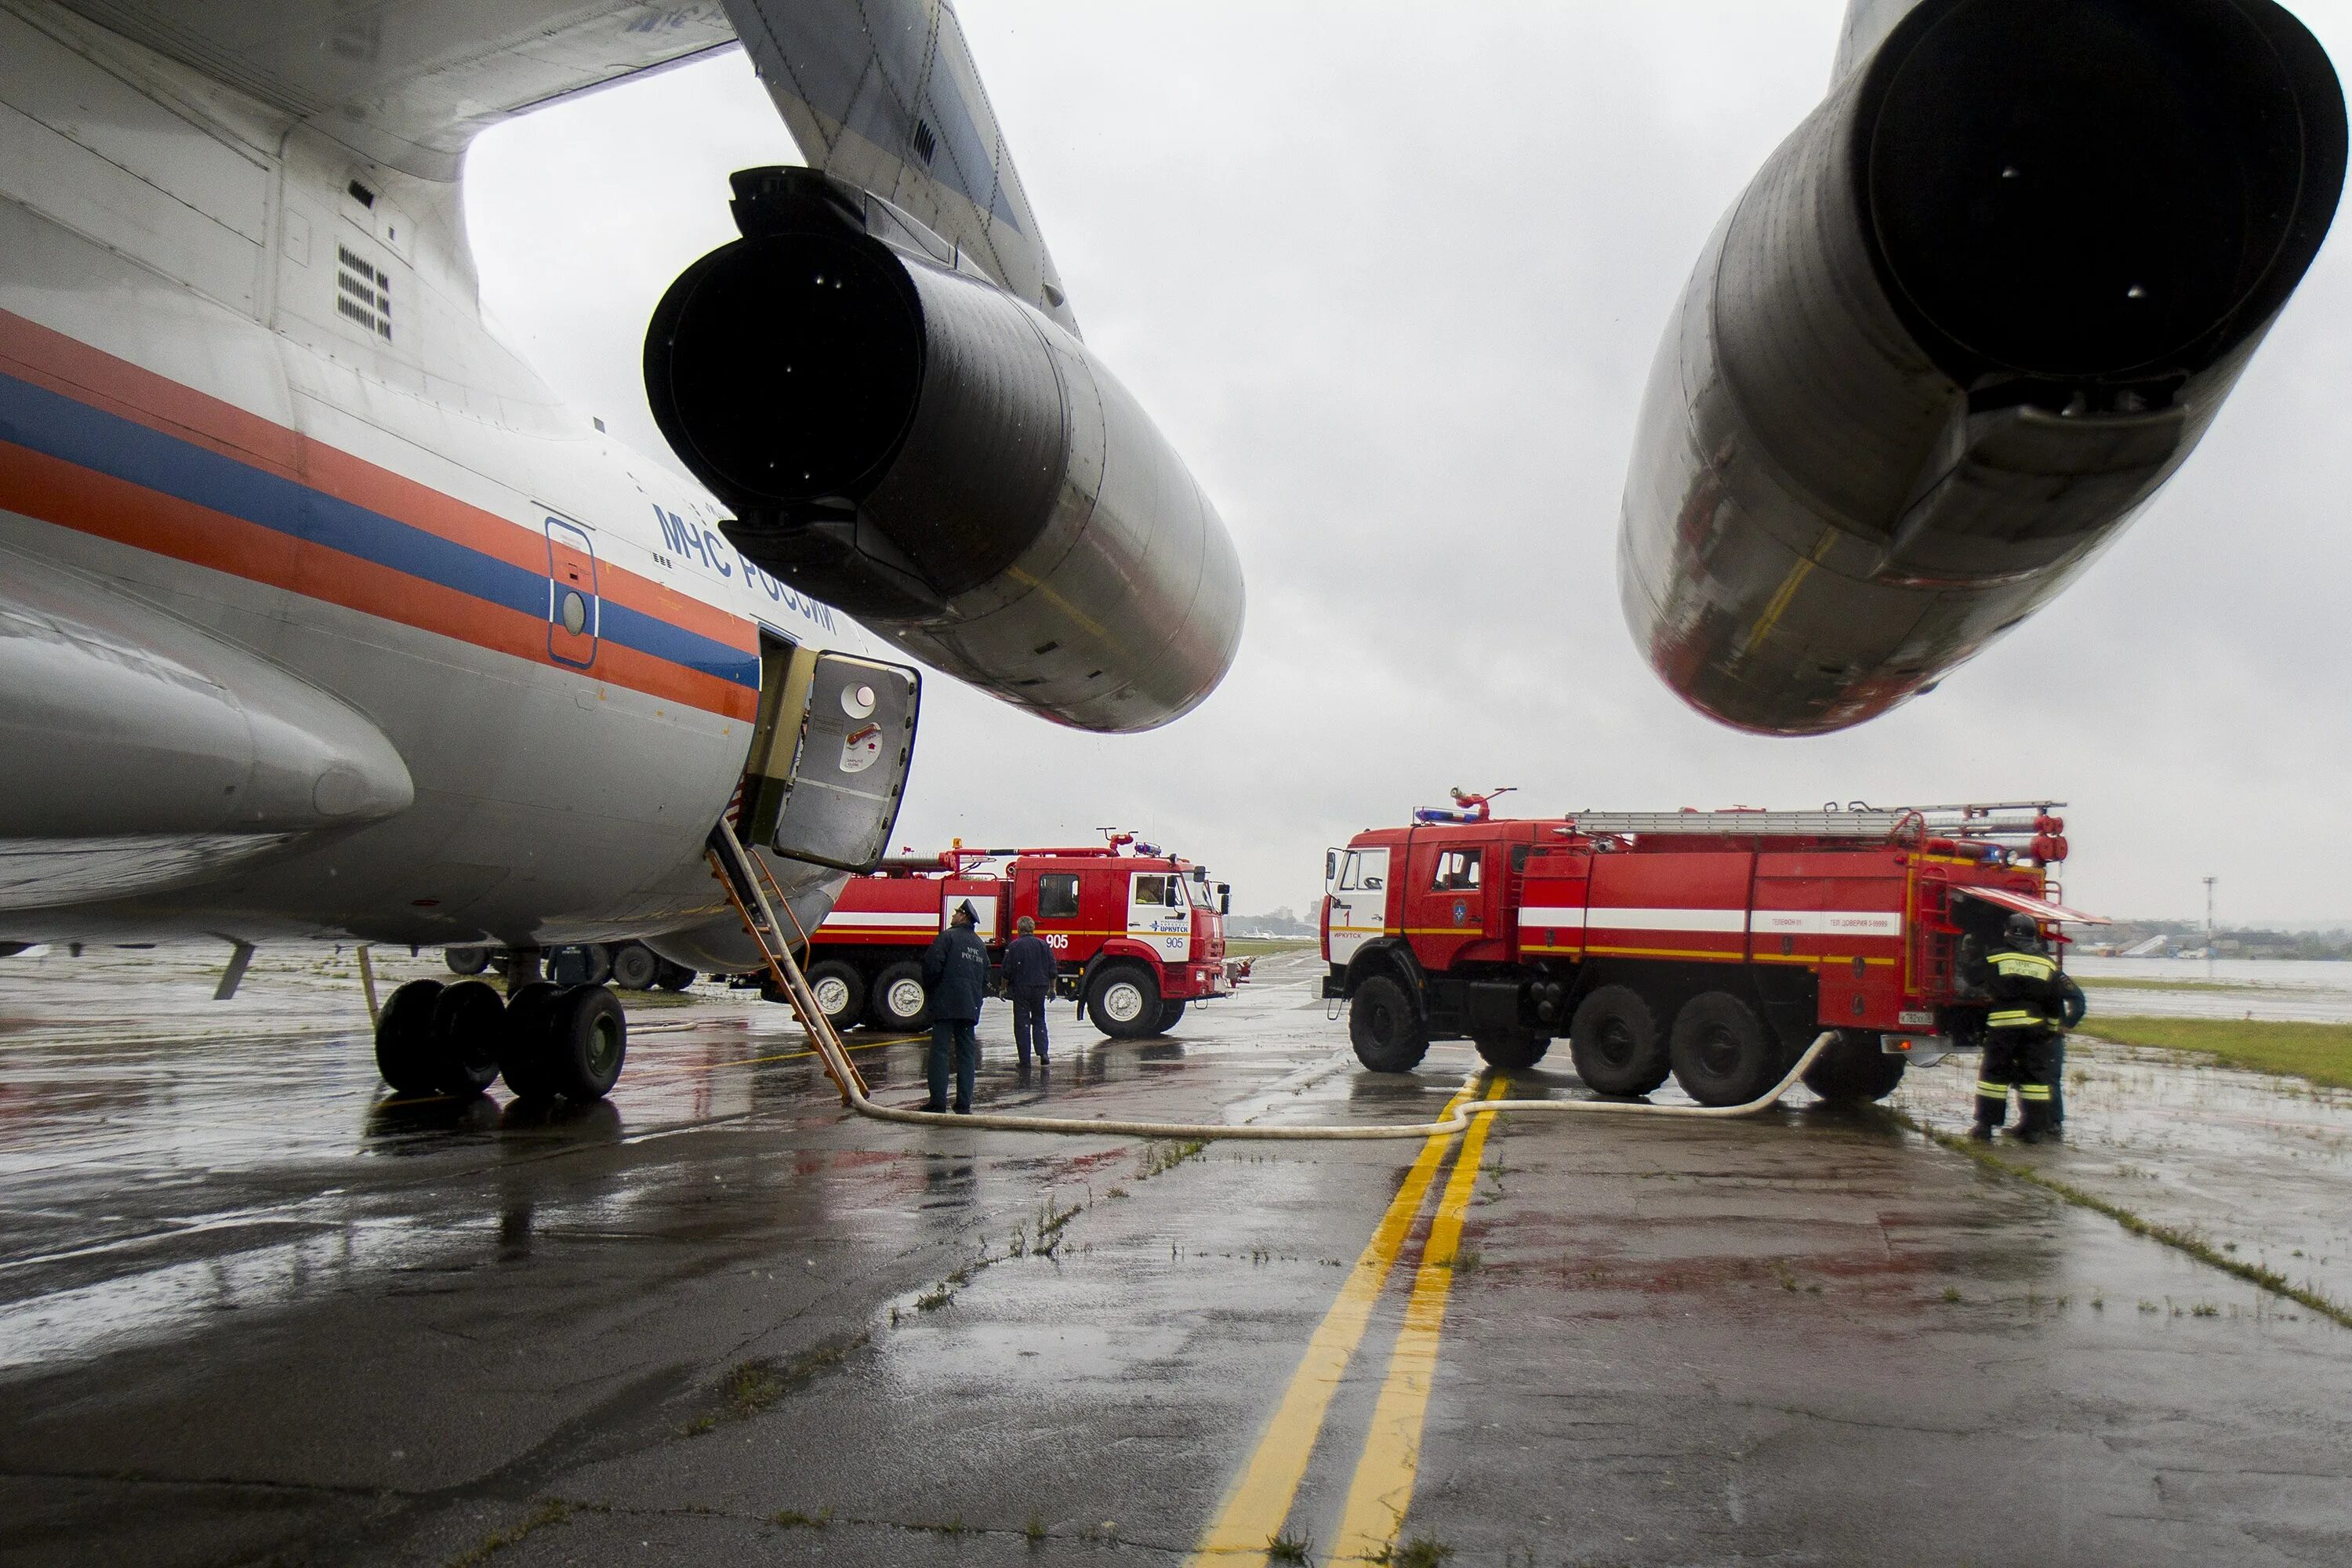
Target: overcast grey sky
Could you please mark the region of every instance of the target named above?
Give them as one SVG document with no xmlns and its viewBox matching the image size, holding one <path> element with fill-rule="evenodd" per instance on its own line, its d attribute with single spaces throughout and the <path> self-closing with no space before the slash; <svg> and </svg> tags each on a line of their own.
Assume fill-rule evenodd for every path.
<svg viewBox="0 0 2352 1568">
<path fill-rule="evenodd" d="M 1525 811 L 2050 797 L 2070 800 L 2069 900 L 2114 914 L 2201 913 L 2201 876 L 2219 875 L 2225 920 L 2352 921 L 2346 498 L 2352 486 L 2352 277 L 2344 221 L 2198 455 L 2080 584 L 1930 695 L 1861 730 L 1809 741 L 1744 737 L 1686 710 L 1636 655 L 1618 611 L 1612 554 L 1633 417 L 1658 333 L 1713 222 L 1824 89 L 1841 0 L 1645 0 L 1640 5 L 961 3 L 959 14 L 1087 338 L 1187 457 L 1235 533 L 1251 590 L 1248 635 L 1224 687 L 1192 717 L 1142 738 L 1076 735 L 933 679 L 901 844 L 1086 842 L 1097 824 L 1139 826 L 1234 882 L 1237 910 L 1307 906 L 1320 891 L 1321 848 L 1465 786 L 1517 784 Z M 737 166 L 800 160 L 739 52 L 543 110 L 482 137 L 468 165 L 470 217 L 490 312 L 557 386 L 643 449 L 664 456 L 637 375 L 644 321 L 673 276 L 731 234 L 724 176 Z M 2295 6 L 2340 62 L 2352 61 L 2352 3 Z"/>
</svg>

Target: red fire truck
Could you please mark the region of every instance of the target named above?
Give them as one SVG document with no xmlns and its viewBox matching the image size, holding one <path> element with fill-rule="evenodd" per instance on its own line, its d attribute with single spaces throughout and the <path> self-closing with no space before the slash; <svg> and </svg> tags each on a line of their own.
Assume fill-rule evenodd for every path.
<svg viewBox="0 0 2352 1568">
<path fill-rule="evenodd" d="M 1962 938 L 1994 939 L 2011 910 L 2056 925 L 2097 919 L 2061 906 L 2048 869 L 2067 852 L 2054 802 L 1891 809 L 1580 814 L 1551 820 L 1454 820 L 1368 831 L 1328 855 L 1321 921 L 1327 997 L 1349 1003 L 1351 1040 L 1363 1065 L 1377 1071 L 1411 1071 L 1433 1039 L 1469 1037 L 1487 1062 L 1503 1069 L 1528 1068 L 1565 1032 L 1577 1074 L 1598 1094 L 1640 1097 L 1671 1077 L 1702 1105 L 1740 1104 L 1767 1089 L 1824 1028 L 1839 1036 L 1808 1070 L 1806 1084 L 1829 1099 L 1881 1099 L 1899 1083 L 1906 1063 L 1979 1046 L 1988 1003 L 1958 978 Z"/>
<path fill-rule="evenodd" d="M 929 1022 L 920 968 L 923 953 L 958 904 L 969 899 L 979 916 L 979 932 L 999 956 L 1019 917 L 1028 915 L 1059 958 L 1058 995 L 1078 1001 L 1098 1030 L 1116 1038 L 1137 1038 L 1172 1029 L 1190 1004 L 1232 992 L 1223 927 L 1231 890 L 1189 861 L 1118 834 L 1102 847 L 995 850 L 950 849 L 929 858 L 887 860 L 872 874 L 853 879 L 814 935 L 807 974 L 818 1002 L 839 1028 L 858 1022 L 890 1030 L 919 1028 Z"/>
</svg>

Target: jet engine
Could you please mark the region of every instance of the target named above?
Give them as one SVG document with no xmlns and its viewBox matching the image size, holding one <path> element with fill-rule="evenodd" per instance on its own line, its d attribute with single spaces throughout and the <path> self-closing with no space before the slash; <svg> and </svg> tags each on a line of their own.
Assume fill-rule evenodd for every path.
<svg viewBox="0 0 2352 1568">
<path fill-rule="evenodd" d="M 1801 735 L 1852 726 L 1923 691 L 2063 589 L 2188 458 L 2314 257 L 2336 212 L 2346 164 L 2345 100 L 2326 52 L 2285 9 L 2261 0 L 1854 0 L 1832 92 L 1771 157 L 1718 226 L 1667 329 L 1643 402 L 1624 502 L 1618 562 L 1628 624 L 1669 686 L 1704 713 L 1749 731 Z"/>
<path fill-rule="evenodd" d="M 656 310 L 646 342 L 646 378 L 653 414 L 682 461 L 737 514 L 723 531 L 751 560 L 803 591 L 843 608 L 916 657 L 1023 707 L 1079 728 L 1117 732 L 1152 729 L 1192 709 L 1218 685 L 1236 653 L 1244 603 L 1238 560 L 1222 519 L 1139 405 L 1076 336 L 998 286 L 965 256 L 879 197 L 812 170 L 770 167 L 732 176 L 740 238 L 702 258 L 677 279 Z"/>
</svg>

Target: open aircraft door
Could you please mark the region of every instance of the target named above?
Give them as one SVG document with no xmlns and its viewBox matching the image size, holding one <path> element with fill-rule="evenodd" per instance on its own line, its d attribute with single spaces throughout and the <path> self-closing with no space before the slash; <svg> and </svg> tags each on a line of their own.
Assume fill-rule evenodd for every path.
<svg viewBox="0 0 2352 1568">
<path fill-rule="evenodd" d="M 884 856 L 901 803 L 910 764 L 919 704 L 919 677 L 914 669 L 844 654 L 800 648 L 763 635 L 761 700 L 740 821 L 743 842 L 793 859 L 856 873 L 872 870 Z"/>
</svg>

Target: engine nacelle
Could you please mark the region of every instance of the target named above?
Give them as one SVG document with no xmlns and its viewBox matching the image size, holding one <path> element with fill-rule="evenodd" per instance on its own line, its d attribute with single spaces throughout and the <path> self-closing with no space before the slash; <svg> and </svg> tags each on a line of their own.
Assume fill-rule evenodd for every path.
<svg viewBox="0 0 2352 1568">
<path fill-rule="evenodd" d="M 646 344 L 646 378 L 653 413 L 681 460 L 738 514 L 723 530 L 751 560 L 802 590 L 842 607 L 918 658 L 1021 706 L 1079 728 L 1117 732 L 1152 728 L 1189 711 L 1218 685 L 1236 653 L 1244 605 L 1239 562 L 1221 518 L 1138 404 L 1075 336 L 1011 295 L 888 204 L 807 169 L 745 170 L 733 177 L 740 238 L 701 258 L 674 283 L 655 312 Z"/>
<path fill-rule="evenodd" d="M 1860 47 L 1822 105 L 1779 148 L 1718 226 L 1667 330 L 1643 404 L 1624 504 L 1618 570 L 1627 620 L 1662 677 L 1693 706 L 1729 724 L 1769 733 L 1816 733 L 1855 724 L 1919 693 L 2062 590 L 2186 458 L 2310 263 L 2334 216 L 2346 169 L 2345 100 L 2326 53 L 2298 21 L 2269 0 L 1856 0 L 1847 38 Z"/>
</svg>

